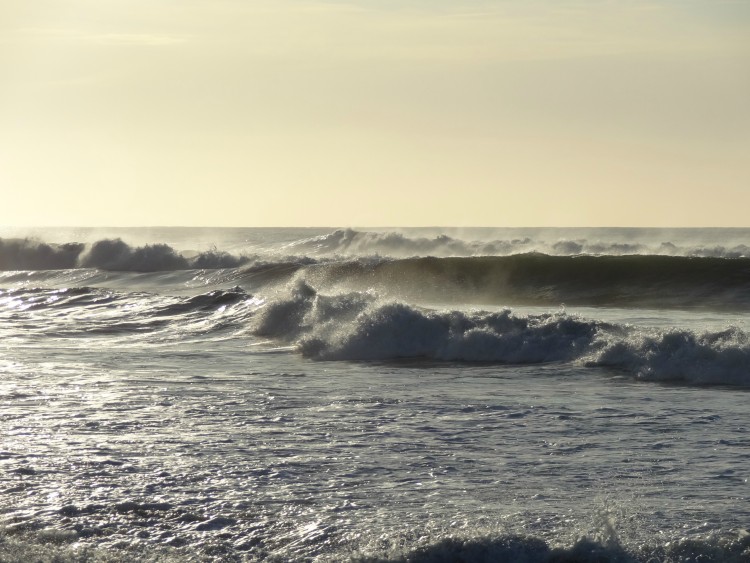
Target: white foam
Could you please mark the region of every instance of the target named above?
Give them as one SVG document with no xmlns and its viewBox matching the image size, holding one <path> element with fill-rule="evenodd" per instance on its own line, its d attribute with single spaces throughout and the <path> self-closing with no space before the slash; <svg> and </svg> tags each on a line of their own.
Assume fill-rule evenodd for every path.
<svg viewBox="0 0 750 563">
<path fill-rule="evenodd" d="M 587 360 L 588 365 L 613 367 L 625 370 L 644 380 L 685 382 L 693 384 L 706 384 L 750 386 L 750 340 L 747 333 L 734 326 L 722 331 L 709 331 L 699 332 L 677 329 L 665 331 L 653 331 L 635 330 L 624 336 L 599 335 L 604 345 Z"/>
<path fill-rule="evenodd" d="M 487 362 L 524 364 L 565 361 L 590 366 L 616 368 L 644 380 L 684 382 L 688 383 L 750 386 L 750 337 L 738 328 L 702 333 L 681 329 L 661 330 L 614 325 L 569 314 L 563 311 L 523 315 L 507 309 L 498 312 L 425 309 L 401 302 L 381 299 L 372 292 L 356 292 L 333 295 L 321 295 L 305 282 L 297 282 L 288 293 L 281 293 L 266 303 L 253 320 L 255 334 L 295 344 L 304 356 L 319 360 L 385 360 L 405 358 L 422 358 L 441 361 Z"/>
</svg>

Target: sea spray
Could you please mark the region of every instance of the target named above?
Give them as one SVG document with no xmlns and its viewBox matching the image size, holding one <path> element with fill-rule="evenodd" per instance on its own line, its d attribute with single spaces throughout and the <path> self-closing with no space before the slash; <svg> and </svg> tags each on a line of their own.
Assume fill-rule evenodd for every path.
<svg viewBox="0 0 750 563">
<path fill-rule="evenodd" d="M 748 370 L 747 263 L 741 246 L 750 240 L 749 230 L 426 230 L 388 229 L 372 234 L 280 229 L 121 229 L 74 232 L 50 228 L 16 247 L 7 270 L 0 272 L 0 497 L 0 561 L 317 561 L 525 561 L 745 562 L 749 560 L 747 379 Z M 93 264 L 81 268 L 79 249 L 118 239 Z M 332 244 L 315 250 L 313 238 L 328 235 Z M 28 240 L 20 231 L 3 240 Z M 65 250 L 66 240 L 86 243 Z"/>
</svg>

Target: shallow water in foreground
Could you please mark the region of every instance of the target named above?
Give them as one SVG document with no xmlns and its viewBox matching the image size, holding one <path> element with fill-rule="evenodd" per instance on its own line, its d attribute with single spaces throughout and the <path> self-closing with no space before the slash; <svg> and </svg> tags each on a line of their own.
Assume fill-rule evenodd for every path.
<svg viewBox="0 0 750 563">
<path fill-rule="evenodd" d="M 4 534 L 13 537 L 28 531 L 81 545 L 115 549 L 172 545 L 180 555 L 275 555 L 286 559 L 354 553 L 386 556 L 402 542 L 437 542 L 446 537 L 525 534 L 569 547 L 580 536 L 617 540 L 625 545 L 663 544 L 684 538 L 737 535 L 750 521 L 747 493 L 750 462 L 746 394 L 724 389 L 647 385 L 598 369 L 551 366 L 465 366 L 414 364 L 310 363 L 284 352 L 232 353 L 237 344 L 218 341 L 209 346 L 183 345 L 87 352 L 78 348 L 18 349 L 6 369 L 24 365 L 24 376 L 2 384 Z"/>
</svg>

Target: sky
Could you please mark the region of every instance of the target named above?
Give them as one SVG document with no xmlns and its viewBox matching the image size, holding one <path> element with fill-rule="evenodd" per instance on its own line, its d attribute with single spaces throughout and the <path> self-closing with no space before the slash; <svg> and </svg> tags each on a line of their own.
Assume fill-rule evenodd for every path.
<svg viewBox="0 0 750 563">
<path fill-rule="evenodd" d="M 665 226 L 750 226 L 750 2 L 743 0 L 0 0 L 0 225 L 9 226 Z"/>
</svg>

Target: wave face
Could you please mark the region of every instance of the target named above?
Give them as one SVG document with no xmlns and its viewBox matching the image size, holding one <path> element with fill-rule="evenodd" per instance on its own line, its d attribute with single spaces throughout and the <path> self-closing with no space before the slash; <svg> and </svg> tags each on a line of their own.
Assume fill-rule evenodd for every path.
<svg viewBox="0 0 750 563">
<path fill-rule="evenodd" d="M 322 264 L 316 268 L 309 268 L 308 278 L 319 287 L 338 285 L 358 289 L 375 286 L 381 292 L 406 298 L 448 303 L 456 302 L 558 305 L 562 303 L 574 305 L 637 307 L 666 307 L 747 309 L 750 305 L 750 259 L 733 259 L 655 256 L 552 256 L 534 253 L 501 257 L 436 258 L 428 257 L 391 260 L 353 260 Z"/>
</svg>

